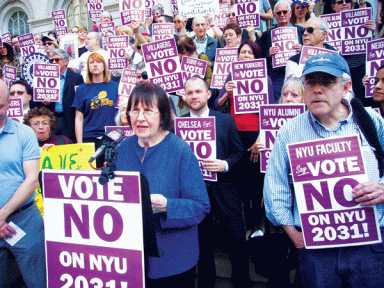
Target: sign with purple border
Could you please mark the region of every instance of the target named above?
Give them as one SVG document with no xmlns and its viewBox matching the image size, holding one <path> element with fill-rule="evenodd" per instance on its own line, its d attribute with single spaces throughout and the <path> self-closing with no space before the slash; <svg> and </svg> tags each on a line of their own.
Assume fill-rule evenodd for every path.
<svg viewBox="0 0 384 288">
<path fill-rule="evenodd" d="M 121 70 L 128 67 L 128 61 L 125 57 L 125 55 L 128 51 L 129 43 L 129 36 L 123 35 L 119 36 L 112 36 L 108 37 L 108 50 L 110 54 L 109 56 L 108 63 L 108 70 Z"/>
<path fill-rule="evenodd" d="M 298 36 L 296 27 L 284 27 L 280 28 L 272 29 L 271 33 L 272 45 L 274 48 L 276 46 L 280 48 L 280 52 L 276 53 L 272 58 L 273 64 L 273 68 L 281 67 L 286 66 L 288 59 L 298 53 L 293 47 L 294 44 L 298 44 Z"/>
<path fill-rule="evenodd" d="M 109 32 L 109 30 L 114 32 L 115 30 L 115 23 L 112 21 L 108 22 L 105 22 L 99 23 L 99 34 L 100 32 L 103 37 L 108 30 Z"/>
<path fill-rule="evenodd" d="M 183 56 L 182 59 L 181 63 L 181 67 L 183 78 L 183 83 L 186 83 L 187 80 L 193 77 L 199 77 L 203 79 L 204 79 L 208 62 L 207 61 L 191 57 Z M 184 96 L 185 94 L 185 90 L 183 89 L 178 91 L 177 90 L 177 95 Z"/>
<path fill-rule="evenodd" d="M 268 104 L 268 85 L 266 63 L 266 59 L 259 59 L 255 60 L 232 62 L 232 79 L 235 83 L 235 89 L 233 89 L 234 110 L 235 114 L 241 114 L 258 113 L 261 104 Z"/>
<path fill-rule="evenodd" d="M 131 127 L 127 126 L 105 126 L 105 132 L 106 132 L 111 129 L 112 129 L 112 131 L 119 129 L 124 131 L 125 133 L 124 139 L 128 138 L 134 135 L 134 132 Z"/>
<path fill-rule="evenodd" d="M 156 1 L 154 0 L 146 0 L 145 3 L 145 16 L 146 18 L 150 18 L 152 15 L 152 7 L 156 5 Z"/>
<path fill-rule="evenodd" d="M 103 11 L 103 0 L 87 0 L 87 5 L 90 19 L 100 19 L 101 15 Z"/>
<path fill-rule="evenodd" d="M 171 0 L 172 5 L 173 15 L 177 15 L 179 13 L 178 10 L 177 0 Z"/>
<path fill-rule="evenodd" d="M 143 236 L 141 198 L 139 172 L 116 172 L 116 177 L 103 186 L 97 182 L 101 171 L 49 170 L 43 170 L 46 256 L 47 272 L 47 288 L 54 288 L 67 286 L 71 288 L 74 282 L 86 287 L 90 284 L 102 287 L 117 287 L 121 288 L 136 287 L 145 288 L 144 277 Z"/>
<path fill-rule="evenodd" d="M 7 111 L 7 116 L 14 120 L 18 122 L 23 123 L 23 112 L 22 99 L 18 97 L 16 98 L 11 98 L 10 100 L 9 107 Z"/>
<path fill-rule="evenodd" d="M 345 11 L 340 12 L 341 30 L 341 51 L 342 55 L 362 54 L 366 53 L 366 43 L 372 40 L 372 30 L 365 28 L 364 26 L 367 21 L 372 20 L 372 13 L 371 8 L 365 8 L 361 9 L 356 9 Z"/>
<path fill-rule="evenodd" d="M 64 9 L 60 9 L 62 10 L 58 10 L 52 11 L 52 18 L 57 36 L 63 35 L 68 33 L 67 23 L 66 18 L 66 14 Z"/>
<path fill-rule="evenodd" d="M 254 28 L 258 28 L 260 25 L 260 10 L 259 5 L 260 5 L 258 0 L 235 0 L 236 12 L 236 21 L 238 25 L 242 28 L 246 28 L 248 25 L 252 25 Z"/>
<path fill-rule="evenodd" d="M 2 69 L 3 79 L 5 82 L 8 88 L 10 88 L 13 82 L 16 81 L 17 75 L 17 68 L 12 66 L 6 65 L 4 65 Z"/>
<path fill-rule="evenodd" d="M 268 162 L 277 134 L 279 130 L 288 120 L 297 116 L 305 111 L 305 104 L 270 104 L 268 105 L 260 105 L 259 119 L 260 131 L 260 142 L 264 144 L 265 150 L 260 152 L 260 172 L 265 173 L 267 169 Z"/>
<path fill-rule="evenodd" d="M 25 60 L 25 57 L 33 53 L 37 52 L 36 50 L 34 37 L 32 33 L 28 33 L 28 34 L 21 35 L 17 37 L 19 42 L 21 57 L 23 57 L 23 60 Z"/>
<path fill-rule="evenodd" d="M 187 0 L 189 1 L 181 0 L 177 0 L 177 3 L 178 11 L 183 17 L 192 18 L 200 16 L 204 17 L 208 12 L 212 15 L 220 13 L 219 12 L 219 1 L 215 0 Z"/>
<path fill-rule="evenodd" d="M 338 51 L 326 49 L 324 48 L 320 48 L 312 46 L 307 46 L 303 45 L 302 48 L 300 57 L 298 70 L 300 70 L 300 74 L 302 74 L 302 72 L 305 66 L 307 60 L 311 57 L 317 55 L 321 53 L 330 53 L 334 54 L 338 53 Z"/>
<path fill-rule="evenodd" d="M 219 6 L 219 14 L 215 14 L 213 17 L 213 19 L 212 24 L 219 27 L 220 28 L 224 28 L 228 23 L 228 12 L 229 14 L 230 3 L 220 3 Z"/>
<path fill-rule="evenodd" d="M 225 81 L 228 75 L 231 71 L 231 63 L 238 60 L 238 48 L 216 48 L 216 55 L 211 83 L 210 88 L 223 89 Z"/>
<path fill-rule="evenodd" d="M 366 98 L 373 97 L 373 90 L 375 83 L 375 78 L 378 70 L 384 63 L 384 39 L 378 39 L 380 40 L 369 41 L 367 42 L 366 65 L 366 74 L 369 78 L 369 81 L 365 88 L 366 92 Z"/>
<path fill-rule="evenodd" d="M 2 42 L 5 42 L 11 45 L 12 45 L 11 38 L 11 36 L 9 32 L 7 32 L 1 35 Z"/>
<path fill-rule="evenodd" d="M 306 249 L 313 249 L 352 246 L 378 243 L 382 242 L 376 211 L 376 206 L 363 207 L 352 198 L 352 189 L 358 184 L 369 180 L 366 173 L 364 160 L 361 149 L 360 139 L 358 135 L 344 137 L 330 138 L 287 145 L 294 184 L 296 202 L 298 206 Z"/>
<path fill-rule="evenodd" d="M 139 0 L 119 0 L 119 9 L 121 17 L 122 23 L 122 25 L 126 25 L 131 23 L 133 21 L 137 21 L 135 22 L 141 23 L 145 21 L 145 1 Z"/>
<path fill-rule="evenodd" d="M 150 81 L 160 86 L 167 92 L 173 92 L 184 88 L 180 62 L 176 45 L 175 38 L 168 39 L 147 43 L 142 45 L 142 49 Z"/>
<path fill-rule="evenodd" d="M 120 81 L 118 89 L 118 98 L 116 102 L 116 106 L 114 107 L 118 108 L 125 103 L 127 103 L 132 90 L 135 87 L 136 83 L 136 74 L 135 70 L 127 69 L 123 69 L 123 72 Z"/>
<path fill-rule="evenodd" d="M 173 38 L 174 36 L 174 34 L 175 28 L 173 23 L 153 23 L 152 26 L 152 37 L 154 41 L 165 40 L 163 39 Z"/>
<path fill-rule="evenodd" d="M 187 142 L 196 156 L 199 161 L 200 168 L 202 172 L 204 180 L 211 181 L 217 181 L 217 173 L 208 171 L 203 168 L 203 164 L 204 160 L 216 159 L 216 138 L 215 117 L 207 117 L 205 118 L 201 117 L 197 118 L 189 117 L 184 117 L 180 118 L 175 118 L 175 134 Z"/>
<path fill-rule="evenodd" d="M 57 64 L 51 64 L 33 63 L 33 91 L 34 89 L 33 97 L 33 101 L 41 102 L 48 98 L 52 102 L 60 102 L 60 66 Z"/>
<path fill-rule="evenodd" d="M 334 14 L 320 15 L 319 17 L 327 22 L 329 27 L 329 31 L 324 43 L 326 43 L 337 49 L 340 54 L 341 52 L 341 30 L 340 13 L 332 13 Z"/>
</svg>

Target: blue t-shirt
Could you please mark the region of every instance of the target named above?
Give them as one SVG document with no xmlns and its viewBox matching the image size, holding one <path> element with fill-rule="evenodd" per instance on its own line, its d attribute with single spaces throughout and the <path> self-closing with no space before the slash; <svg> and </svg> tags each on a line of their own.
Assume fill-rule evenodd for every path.
<svg viewBox="0 0 384 288">
<path fill-rule="evenodd" d="M 23 167 L 23 162 L 26 161 L 36 159 L 40 159 L 40 150 L 35 132 L 28 126 L 24 125 L 9 118 L 7 118 L 7 122 L 0 134 L 0 181 L 1 185 L 0 192 L 0 208 L 4 206 L 11 198 L 22 183 L 24 182 L 25 178 Z M 35 193 L 24 203 L 27 204 L 34 200 L 36 194 Z"/>
<path fill-rule="evenodd" d="M 77 88 L 74 101 L 72 106 L 84 114 L 83 132 L 83 138 L 100 137 L 105 131 L 105 126 L 115 126 L 114 119 L 116 115 L 116 110 L 115 105 L 118 95 L 118 83 L 112 81 L 108 83 L 93 83 L 90 85 L 82 84 Z"/>
</svg>

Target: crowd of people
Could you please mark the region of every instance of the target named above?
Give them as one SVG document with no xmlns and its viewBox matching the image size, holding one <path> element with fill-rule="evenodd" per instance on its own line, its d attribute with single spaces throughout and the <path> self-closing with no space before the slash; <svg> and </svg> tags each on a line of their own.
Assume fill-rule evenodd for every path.
<svg viewBox="0 0 384 288">
<path fill-rule="evenodd" d="M 384 144 L 384 66 L 377 71 L 373 97 L 365 98 L 366 75 L 366 53 L 343 56 L 333 46 L 325 43 L 330 27 L 315 11 L 315 1 L 291 2 L 280 0 L 271 8 L 269 1 L 259 1 L 261 26 L 241 28 L 237 23 L 235 5 L 229 8 L 225 27 L 218 28 L 210 14 L 189 19 L 179 14 L 168 16 L 161 5 L 152 7 L 152 15 L 143 23 L 133 22 L 101 34 L 95 18 L 93 27 L 72 27 L 70 33 L 78 37 L 78 59 L 73 59 L 59 46 L 60 38 L 53 32 L 35 35 L 35 42 L 43 45 L 50 62 L 60 66 L 60 102 L 33 102 L 33 89 L 21 76 L 22 60 L 17 35 L 12 36 L 12 44 L 4 42 L 0 48 L 0 73 L 5 64 L 16 67 L 18 79 L 8 87 L 0 80 L 0 161 L 2 165 L 0 176 L 3 187 L 0 199 L 0 287 L 10 287 L 6 277 L 11 257 L 15 259 L 27 287 L 45 287 L 46 282 L 43 221 L 34 201 L 38 181 L 40 148 L 49 150 L 51 146 L 78 143 L 94 143 L 96 149 L 101 146 L 106 126 L 130 126 L 135 134 L 123 141 L 116 151 L 115 165 L 118 171 L 140 171 L 148 180 L 158 248 L 164 253 L 161 257 L 146 257 L 146 287 L 195 287 L 196 272 L 199 288 L 214 288 L 216 279 L 215 250 L 218 241 L 225 246 L 232 265 L 231 281 L 234 288 L 251 288 L 249 273 L 249 239 L 269 225 L 287 236 L 287 241 L 281 244 L 284 249 L 279 261 L 288 261 L 288 255 L 297 253 L 297 276 L 294 282 L 296 287 L 379 287 L 384 279 L 384 253 L 384 244 L 318 249 L 305 249 L 297 203 L 293 190 L 287 145 L 298 142 L 359 134 L 364 146 L 370 146 L 356 123 L 350 103 L 355 98 L 362 100 L 364 106 L 378 107 L 381 113 L 365 108 L 376 130 L 381 148 Z M 266 174 L 260 172 L 260 154 L 265 148 L 260 132 L 259 113 L 235 113 L 233 75 L 229 72 L 222 89 L 210 89 L 217 48 L 237 48 L 237 61 L 266 59 L 268 100 L 270 104 L 305 104 L 306 111 L 283 126 L 279 132 L 270 158 Z M 195 76 L 184 82 L 184 96 L 168 93 L 149 79 L 141 45 L 152 42 L 152 23 L 174 23 L 174 36 L 179 57 L 186 56 L 207 61 L 207 68 L 203 79 Z M 187 143 L 174 134 L 174 117 L 210 117 L 216 117 L 216 158 L 203 161 L 201 166 Z M 376 205 L 381 232 L 384 237 L 384 180 L 380 157 L 371 146 L 364 153 L 369 181 L 353 187 L 352 198 L 363 206 Z M 125 54 L 129 66 L 136 74 L 136 85 L 127 101 L 116 107 L 122 71 L 108 71 L 109 51 L 104 47 L 109 36 L 128 35 L 130 44 Z M 271 41 L 273 28 L 297 27 L 298 41 L 292 46 L 297 53 L 288 60 L 286 66 L 274 68 L 272 58 L 281 50 Z M 288 287 L 290 283 L 288 265 L 278 265 L 267 273 L 270 287 Z M 333 0 L 324 9 L 328 14 L 371 6 L 367 1 Z M 24 125 L 7 117 L 10 98 L 22 98 Z M 364 23 L 365 29 L 372 30 L 374 37 L 383 37 L 382 1 L 378 2 L 377 18 Z M 299 63 L 303 45 L 321 48 L 331 51 L 311 57 L 303 68 Z M 27 233 L 14 247 L 3 241 L 17 232 L 11 221 Z M 204 181 L 200 168 L 218 174 L 217 182 Z M 101 14 L 100 23 L 113 21 L 111 14 L 105 11 Z M 104 157 L 98 157 L 97 167 L 103 167 Z"/>
</svg>

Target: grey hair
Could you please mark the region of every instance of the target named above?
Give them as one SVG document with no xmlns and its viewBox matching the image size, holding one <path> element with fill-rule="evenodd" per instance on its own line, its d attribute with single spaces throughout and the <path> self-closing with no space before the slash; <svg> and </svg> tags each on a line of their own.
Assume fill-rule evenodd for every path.
<svg viewBox="0 0 384 288">
<path fill-rule="evenodd" d="M 291 76 L 285 81 L 281 91 L 281 94 L 283 94 L 283 92 L 287 86 L 292 85 L 303 97 L 304 93 L 304 90 L 303 83 L 301 79 L 293 76 Z M 281 105 L 282 98 L 283 97 L 280 97 L 279 102 Z"/>
<path fill-rule="evenodd" d="M 103 17 L 103 15 L 108 15 L 111 21 L 113 20 L 111 13 L 110 13 L 107 11 L 103 11 L 100 16 Z"/>
<path fill-rule="evenodd" d="M 344 72 L 342 76 L 341 76 L 343 84 L 344 83 L 345 83 L 349 81 L 351 81 L 351 77 L 348 73 Z"/>
<path fill-rule="evenodd" d="M 279 5 L 285 4 L 287 6 L 287 10 L 290 11 L 291 11 L 291 5 L 287 2 L 289 1 L 283 0 L 279 0 L 275 5 L 273 11 L 274 14 L 276 14 L 275 11 L 276 7 Z"/>
<path fill-rule="evenodd" d="M 53 50 L 50 54 L 52 56 L 57 55 L 61 57 L 62 57 L 63 60 L 69 60 L 69 55 L 62 49 L 57 49 Z"/>
<path fill-rule="evenodd" d="M 145 62 L 142 61 L 140 62 L 136 65 L 136 70 L 141 69 L 146 67 L 146 66 Z"/>
<path fill-rule="evenodd" d="M 205 24 L 207 24 L 207 22 L 205 18 L 200 16 L 196 17 L 195 17 L 192 22 L 192 26 L 196 25 L 195 24 L 195 21 L 197 21 L 197 18 L 199 20 L 203 19 Z"/>
<path fill-rule="evenodd" d="M 121 115 L 122 109 L 125 105 L 127 108 L 128 103 L 128 99 L 127 101 L 124 101 L 119 107 L 118 112 L 117 112 L 114 120 L 115 120 L 116 127 L 117 126 L 123 126 L 123 124 L 121 120 Z"/>
<path fill-rule="evenodd" d="M 99 46 L 101 47 L 103 42 L 101 34 L 97 32 L 90 32 L 89 31 L 88 36 L 93 36 L 94 38 L 99 40 Z"/>
<path fill-rule="evenodd" d="M 161 7 L 157 5 L 155 6 L 153 6 L 151 10 L 152 10 L 152 14 L 153 16 L 155 11 L 159 11 L 162 16 L 164 13 L 164 9 Z"/>
</svg>

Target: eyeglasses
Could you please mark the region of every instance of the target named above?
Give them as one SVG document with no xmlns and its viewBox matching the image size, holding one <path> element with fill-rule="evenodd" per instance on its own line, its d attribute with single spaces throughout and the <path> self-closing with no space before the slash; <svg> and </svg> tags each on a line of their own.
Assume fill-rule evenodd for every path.
<svg viewBox="0 0 384 288">
<path fill-rule="evenodd" d="M 175 20 L 174 22 L 175 24 L 179 24 L 183 21 L 177 20 Z"/>
<path fill-rule="evenodd" d="M 345 3 L 347 4 L 352 3 L 352 0 L 338 0 L 340 1 L 336 1 L 335 4 L 341 5 Z"/>
<path fill-rule="evenodd" d="M 31 125 L 33 127 L 39 127 L 41 124 L 44 128 L 45 127 L 49 126 L 49 122 L 43 121 L 45 122 L 32 122 Z"/>
<path fill-rule="evenodd" d="M 148 79 L 148 75 L 147 71 L 143 71 L 145 72 L 139 73 L 136 75 L 136 78 L 146 80 Z"/>
<path fill-rule="evenodd" d="M 315 29 L 317 29 L 324 30 L 321 28 L 307 27 L 309 28 L 302 28 L 301 32 L 302 36 L 306 31 L 310 34 L 311 34 L 313 33 Z"/>
<path fill-rule="evenodd" d="M 286 15 L 288 12 L 288 10 L 284 10 L 276 12 L 277 15 L 280 16 L 283 14 Z"/>
<path fill-rule="evenodd" d="M 44 46 L 49 46 L 54 45 L 53 42 L 46 42 L 45 41 Z"/>
<path fill-rule="evenodd" d="M 224 34 L 224 38 L 232 37 L 236 37 L 237 35 L 234 33 L 230 33 L 228 34 Z"/>
<path fill-rule="evenodd" d="M 61 60 L 63 59 L 57 58 L 51 58 L 50 61 L 50 63 L 57 63 Z"/>
<path fill-rule="evenodd" d="M 235 13 L 229 13 L 228 15 L 228 19 L 230 17 L 235 17 L 236 16 Z"/>
<path fill-rule="evenodd" d="M 9 93 L 11 95 L 9 96 L 14 96 L 16 94 L 20 96 L 24 94 L 26 92 L 24 91 L 13 91 Z"/>
<path fill-rule="evenodd" d="M 148 110 L 149 111 L 144 111 L 142 112 L 145 118 L 150 118 L 159 113 L 160 112 L 156 112 Z M 131 118 L 132 117 L 136 118 L 140 115 L 141 111 L 133 110 L 135 111 L 129 111 L 128 114 Z"/>
</svg>

